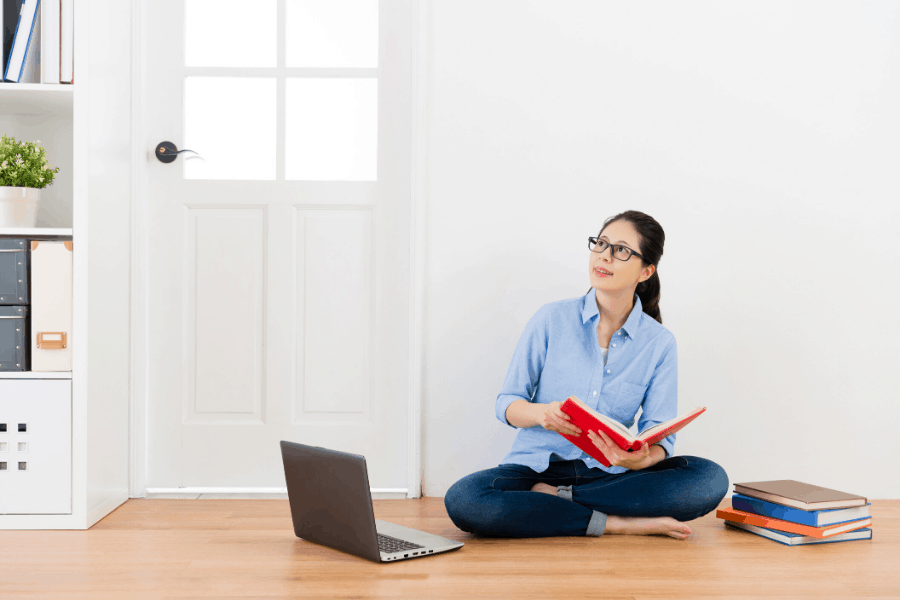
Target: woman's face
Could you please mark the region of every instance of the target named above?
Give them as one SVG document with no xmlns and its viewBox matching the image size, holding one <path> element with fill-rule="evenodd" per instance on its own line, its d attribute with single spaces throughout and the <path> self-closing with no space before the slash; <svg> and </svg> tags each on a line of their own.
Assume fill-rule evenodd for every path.
<svg viewBox="0 0 900 600">
<path fill-rule="evenodd" d="M 597 290 L 616 293 L 634 289 L 640 282 L 649 278 L 655 270 L 653 264 L 643 268 L 640 257 L 631 256 L 626 262 L 613 257 L 613 246 L 608 246 L 601 254 L 594 251 L 589 251 L 589 269 L 591 286 Z M 610 244 L 616 244 L 625 246 L 640 253 L 639 236 L 637 231 L 628 221 L 618 220 L 608 224 L 598 237 Z M 602 269 L 613 274 L 604 276 L 598 274 L 597 269 Z"/>
</svg>

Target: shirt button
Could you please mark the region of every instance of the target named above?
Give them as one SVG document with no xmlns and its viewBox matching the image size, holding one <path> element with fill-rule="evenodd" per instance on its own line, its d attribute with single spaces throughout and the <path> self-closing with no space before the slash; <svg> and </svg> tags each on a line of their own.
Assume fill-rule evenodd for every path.
<svg viewBox="0 0 900 600">
<path fill-rule="evenodd" d="M 593 391 L 593 395 L 595 396 L 597 395 L 597 391 Z"/>
<path fill-rule="evenodd" d="M 607 373 L 610 373 L 610 370 L 607 370 Z"/>
<path fill-rule="evenodd" d="M 615 345 L 617 344 L 613 344 L 613 347 L 617 346 Z"/>
</svg>

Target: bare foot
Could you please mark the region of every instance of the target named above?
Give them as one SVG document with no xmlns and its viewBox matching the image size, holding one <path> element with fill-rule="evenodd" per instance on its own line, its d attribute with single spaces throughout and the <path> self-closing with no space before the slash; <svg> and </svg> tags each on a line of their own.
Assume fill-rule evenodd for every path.
<svg viewBox="0 0 900 600">
<path fill-rule="evenodd" d="M 642 518 L 638 517 L 624 517 L 608 515 L 606 525 L 605 533 L 646 535 L 663 534 L 674 538 L 683 540 L 690 537 L 691 531 L 688 525 L 671 517 Z"/>
<path fill-rule="evenodd" d="M 556 496 L 558 491 L 556 486 L 554 486 L 544 483 L 540 482 L 535 484 L 530 490 L 533 491 L 545 493 L 550 494 Z"/>
<path fill-rule="evenodd" d="M 616 534 L 627 534 L 646 535 L 663 534 L 682 540 L 689 538 L 691 534 L 691 530 L 689 526 L 671 517 L 644 518 L 634 517 L 621 517 L 607 514 L 605 533 Z M 545 493 L 556 496 L 558 491 L 557 487 L 540 482 L 531 487 L 531 491 Z"/>
</svg>

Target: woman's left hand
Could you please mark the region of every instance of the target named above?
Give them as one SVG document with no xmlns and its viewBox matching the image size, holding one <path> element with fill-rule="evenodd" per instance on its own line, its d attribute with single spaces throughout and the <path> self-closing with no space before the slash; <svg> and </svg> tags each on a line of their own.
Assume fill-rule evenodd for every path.
<svg viewBox="0 0 900 600">
<path fill-rule="evenodd" d="M 602 431 L 592 431 L 588 430 L 588 437 L 594 444 L 605 456 L 612 466 L 619 466 L 633 470 L 639 470 L 647 467 L 651 459 L 650 449 L 649 445 L 645 442 L 640 449 L 632 452 L 627 452 L 623 450 Z"/>
</svg>

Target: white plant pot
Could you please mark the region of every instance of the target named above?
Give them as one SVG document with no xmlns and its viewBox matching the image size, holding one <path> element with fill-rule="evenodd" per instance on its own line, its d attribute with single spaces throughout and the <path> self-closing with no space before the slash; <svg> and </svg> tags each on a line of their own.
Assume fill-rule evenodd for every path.
<svg viewBox="0 0 900 600">
<path fill-rule="evenodd" d="M 0 186 L 0 228 L 30 228 L 35 226 L 37 209 L 40 198 L 41 188 Z"/>
</svg>

